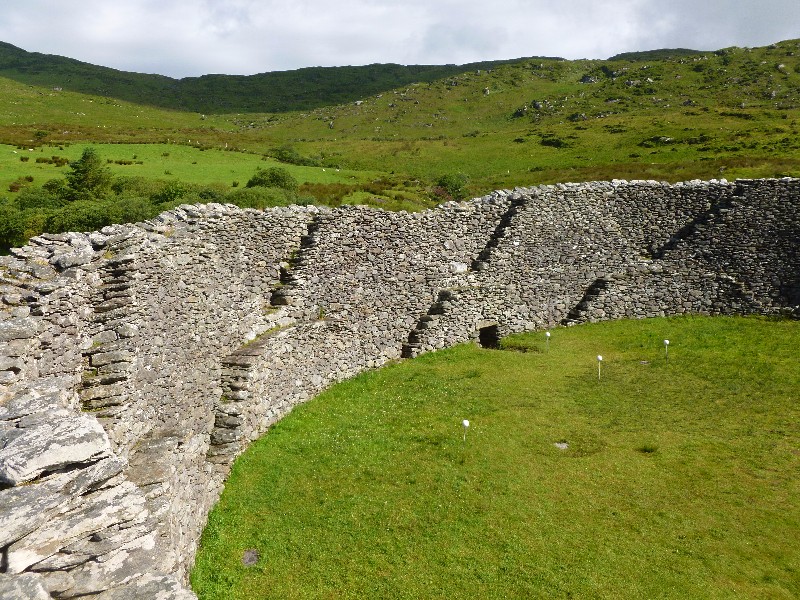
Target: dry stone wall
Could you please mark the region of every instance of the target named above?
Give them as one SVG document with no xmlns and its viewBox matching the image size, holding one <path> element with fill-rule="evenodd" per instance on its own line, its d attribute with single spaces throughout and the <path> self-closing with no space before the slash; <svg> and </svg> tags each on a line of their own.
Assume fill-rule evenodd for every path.
<svg viewBox="0 0 800 600">
<path fill-rule="evenodd" d="M 800 183 L 799 179 L 676 183 L 620 181 L 522 188 L 418 213 L 391 213 L 363 207 L 342 208 L 290 207 L 261 212 L 216 204 L 182 207 L 145 223 L 104 228 L 99 233 L 42 235 L 0 263 L 0 597 L 192 598 L 185 582 L 209 508 L 217 499 L 233 460 L 277 419 L 330 384 L 392 360 L 478 338 L 583 321 L 689 313 L 783 313 L 800 317 Z"/>
</svg>

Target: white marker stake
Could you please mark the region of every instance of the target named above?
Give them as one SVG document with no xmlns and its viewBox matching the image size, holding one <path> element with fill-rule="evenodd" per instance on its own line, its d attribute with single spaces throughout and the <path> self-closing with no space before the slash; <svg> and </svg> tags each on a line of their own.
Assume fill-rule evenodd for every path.
<svg viewBox="0 0 800 600">
<path fill-rule="evenodd" d="M 548 331 L 547 330 L 545 334 L 546 338 L 546 352 L 549 352 L 549 343 L 551 335 L 552 334 Z"/>
<path fill-rule="evenodd" d="M 598 366 L 598 380 L 602 379 L 601 378 L 601 366 L 603 358 L 601 355 L 599 355 L 597 356 Z"/>
<path fill-rule="evenodd" d="M 670 342 L 668 339 L 664 339 L 663 344 L 664 342 L 665 352 L 665 359 L 668 364 L 668 350 Z"/>
<path fill-rule="evenodd" d="M 466 432 L 470 425 L 469 420 L 465 419 L 462 421 L 463 429 L 463 438 L 464 444 L 466 441 Z"/>
</svg>

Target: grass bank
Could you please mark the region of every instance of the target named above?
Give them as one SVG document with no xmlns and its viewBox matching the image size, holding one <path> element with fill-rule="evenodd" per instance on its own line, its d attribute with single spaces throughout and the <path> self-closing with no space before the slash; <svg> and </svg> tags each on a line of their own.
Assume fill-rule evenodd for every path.
<svg viewBox="0 0 800 600">
<path fill-rule="evenodd" d="M 548 351 L 541 333 L 514 337 L 503 352 L 465 345 L 361 375 L 331 389 L 285 418 L 238 460 L 204 534 L 191 581 L 200 598 L 792 598 L 800 596 L 800 505 L 800 405 L 799 323 L 749 318 L 685 318 L 614 322 L 554 330 Z M 251 567 L 241 561 L 249 549 L 259 556 Z M 596 355 L 604 356 L 602 377 L 598 380 Z M 670 339 L 668 363 L 665 358 L 663 339 Z M 462 419 L 471 421 L 464 442 Z"/>
</svg>

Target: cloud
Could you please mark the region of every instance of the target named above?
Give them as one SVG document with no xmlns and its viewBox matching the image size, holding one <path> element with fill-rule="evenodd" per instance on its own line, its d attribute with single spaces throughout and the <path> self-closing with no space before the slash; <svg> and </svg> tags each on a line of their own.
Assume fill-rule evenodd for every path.
<svg viewBox="0 0 800 600">
<path fill-rule="evenodd" d="M 668 3 L 647 3 L 641 10 L 646 21 L 660 23 L 651 39 L 660 47 L 674 47 L 678 46 L 709 50 L 732 46 L 750 47 L 767 45 L 774 42 L 797 37 L 800 30 L 800 13 L 796 0 L 762 0 L 758 1 L 742 0 L 706 0 L 702 3 L 695 0 L 673 0 Z"/>
<path fill-rule="evenodd" d="M 620 52 L 667 47 L 714 49 L 733 45 L 755 46 L 795 37 L 800 28 L 797 0 L 677 0 L 607 0 L 601 4 L 595 0 L 496 0 L 490 5 L 478 0 L 342 0 L 336 3 L 319 0 L 199 0 L 130 0 L 110 3 L 104 0 L 90 0 L 69 4 L 48 0 L 27 0 L 23 3 L 6 3 L 0 23 L 0 39 L 32 51 L 58 54 L 118 69 L 183 76 L 217 73 L 244 74 L 304 67 L 395 62 L 407 64 L 459 63 L 537 55 L 562 56 L 566 58 L 604 58 Z"/>
</svg>

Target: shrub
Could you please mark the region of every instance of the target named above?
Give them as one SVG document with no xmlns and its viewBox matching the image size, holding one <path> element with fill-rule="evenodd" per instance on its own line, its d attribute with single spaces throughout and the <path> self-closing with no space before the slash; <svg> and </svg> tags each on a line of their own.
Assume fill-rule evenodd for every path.
<svg viewBox="0 0 800 600">
<path fill-rule="evenodd" d="M 173 203 L 183 198 L 188 194 L 189 190 L 183 183 L 176 181 L 171 181 L 164 185 L 161 190 L 151 195 L 152 202 L 160 204 Z"/>
<path fill-rule="evenodd" d="M 45 223 L 45 230 L 54 233 L 70 231 L 91 231 L 99 229 L 114 222 L 110 205 L 106 203 L 98 202 L 94 200 L 77 200 L 47 216 Z"/>
<path fill-rule="evenodd" d="M 158 193 L 163 189 L 165 182 L 161 181 L 156 181 L 139 176 L 125 176 L 115 178 L 111 186 L 112 191 L 118 196 L 135 197 L 150 197 Z"/>
<path fill-rule="evenodd" d="M 23 211 L 34 209 L 60 209 L 67 201 L 61 196 L 48 189 L 49 182 L 40 188 L 34 187 L 23 189 L 16 200 L 16 205 L 18 209 Z"/>
<path fill-rule="evenodd" d="M 219 189 L 210 187 L 202 188 L 196 192 L 197 196 L 204 202 L 225 202 L 225 195 L 223 191 Z"/>
<path fill-rule="evenodd" d="M 58 198 L 63 201 L 67 201 L 70 191 L 65 179 L 51 179 L 43 184 L 42 188 L 53 196 Z"/>
<path fill-rule="evenodd" d="M 65 166 L 70 162 L 67 158 L 58 156 L 53 156 L 51 157 L 37 157 L 35 160 L 36 163 L 41 164 L 53 164 L 59 167 Z M 27 158 L 26 156 L 22 158 Z"/>
<path fill-rule="evenodd" d="M 134 223 L 155 217 L 162 209 L 153 205 L 148 198 L 140 197 L 127 197 L 116 200 L 110 207 L 108 214 L 115 223 Z"/>
<path fill-rule="evenodd" d="M 23 245 L 26 239 L 24 235 L 25 229 L 25 221 L 23 213 L 8 203 L 0 203 L 0 251 L 4 252 L 13 247 L 17 247 Z"/>
<path fill-rule="evenodd" d="M 258 169 L 255 174 L 246 184 L 246 188 L 259 187 L 269 187 L 280 188 L 285 190 L 294 191 L 298 190 L 298 181 L 293 177 L 289 171 L 281 167 L 272 167 L 267 169 Z"/>
<path fill-rule="evenodd" d="M 21 190 L 27 189 L 28 185 L 33 182 L 33 177 L 29 175 L 18 178 L 10 184 L 8 190 L 11 192 L 18 192 Z"/>
<path fill-rule="evenodd" d="M 440 176 L 435 183 L 433 193 L 437 199 L 445 199 L 449 196 L 450 199 L 463 199 L 466 195 L 465 187 L 469 179 L 467 175 L 463 173 L 456 173 L 454 174 L 445 174 Z"/>
<path fill-rule="evenodd" d="M 289 144 L 285 144 L 281 146 L 273 148 L 270 151 L 271 155 L 277 160 L 281 162 L 303 166 L 320 166 L 319 161 L 310 157 L 303 156 Z"/>
<path fill-rule="evenodd" d="M 317 203 L 332 206 L 339 206 L 346 196 L 360 189 L 360 185 L 337 183 L 304 183 L 300 188 L 300 192 L 313 196 Z"/>
<path fill-rule="evenodd" d="M 569 143 L 564 140 L 554 136 L 547 136 L 542 139 L 540 143 L 544 146 L 552 147 L 557 148 L 562 148 L 569 147 Z"/>
<path fill-rule="evenodd" d="M 251 208 L 262 209 L 277 206 L 285 206 L 293 203 L 294 194 L 280 188 L 256 186 L 248 188 L 238 189 L 227 194 L 225 200 L 242 208 Z"/>
</svg>

